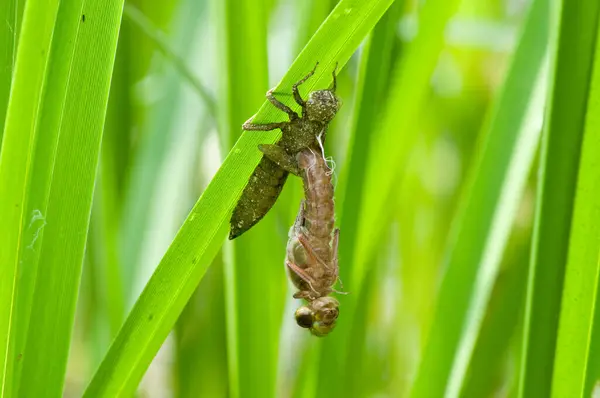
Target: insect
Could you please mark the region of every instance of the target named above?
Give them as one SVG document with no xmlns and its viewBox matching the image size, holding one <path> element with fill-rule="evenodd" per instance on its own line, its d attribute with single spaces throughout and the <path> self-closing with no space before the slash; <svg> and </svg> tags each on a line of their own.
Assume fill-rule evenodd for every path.
<svg viewBox="0 0 600 398">
<path fill-rule="evenodd" d="M 248 131 L 270 131 L 276 129 L 281 129 L 283 137 L 274 145 L 259 145 L 259 149 L 264 155 L 251 176 L 232 214 L 230 221 L 230 230 L 229 239 L 233 239 L 239 236 L 259 222 L 270 210 L 278 198 L 287 179 L 289 173 L 282 165 L 286 165 L 290 155 L 293 156 L 303 149 L 311 147 L 317 147 L 317 136 L 321 136 L 324 142 L 327 127 L 341 106 L 341 101 L 335 96 L 336 86 L 336 79 L 335 68 L 332 74 L 333 78 L 332 84 L 328 89 L 311 92 L 305 102 L 302 98 L 297 88 L 315 74 L 318 62 L 310 73 L 292 86 L 292 93 L 295 101 L 300 105 L 302 112 L 301 116 L 284 104 L 275 98 L 272 90 L 268 91 L 266 97 L 275 107 L 287 113 L 290 121 L 277 123 L 261 124 L 254 124 L 249 120 L 243 124 L 243 130 Z"/>
<path fill-rule="evenodd" d="M 303 298 L 308 302 L 295 311 L 295 318 L 298 325 L 309 329 L 314 336 L 325 336 L 334 329 L 339 312 L 339 303 L 335 298 L 327 296 L 333 292 L 337 292 L 333 287 L 338 280 L 338 255 L 339 229 L 334 229 L 335 218 L 334 211 L 334 193 L 331 181 L 331 171 L 327 165 L 323 156 L 312 148 L 307 148 L 296 154 L 297 166 L 288 170 L 303 179 L 305 198 L 301 203 L 295 223 L 290 229 L 285 262 L 291 280 L 298 289 L 293 298 Z"/>
</svg>

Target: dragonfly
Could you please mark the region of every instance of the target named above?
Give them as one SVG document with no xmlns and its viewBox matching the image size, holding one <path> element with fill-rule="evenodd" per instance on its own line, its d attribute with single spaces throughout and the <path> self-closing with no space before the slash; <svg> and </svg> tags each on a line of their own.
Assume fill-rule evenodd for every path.
<svg viewBox="0 0 600 398">
<path fill-rule="evenodd" d="M 334 298 L 329 296 L 332 292 L 341 293 L 333 288 L 339 279 L 338 253 L 339 237 L 339 229 L 335 228 L 334 191 L 331 179 L 332 172 L 328 166 L 321 146 L 321 153 L 312 148 L 303 149 L 295 157 L 296 163 L 294 168 L 288 168 L 288 171 L 302 178 L 305 197 L 301 202 L 297 217 L 289 232 L 285 263 L 290 279 L 298 290 L 293 298 L 305 299 L 307 303 L 296 310 L 295 317 L 297 324 L 301 327 L 309 329 L 312 334 L 321 337 L 331 332 L 335 326 L 339 313 L 339 302 Z"/>
<path fill-rule="evenodd" d="M 252 118 L 245 122 L 242 127 L 244 131 L 268 131 L 280 129 L 282 133 L 281 139 L 276 144 L 266 144 L 257 146 L 263 156 L 246 185 L 230 219 L 230 230 L 229 239 L 235 239 L 257 224 L 270 210 L 278 198 L 290 172 L 286 168 L 294 167 L 294 156 L 305 148 L 314 148 L 318 146 L 317 137 L 321 137 L 322 143 L 325 139 L 325 135 L 328 125 L 341 107 L 341 102 L 335 94 L 336 88 L 336 67 L 332 73 L 333 81 L 328 89 L 309 92 L 307 100 L 302 99 L 298 88 L 314 74 L 318 65 L 318 61 L 313 70 L 292 86 L 292 94 L 295 101 L 301 108 L 301 116 L 276 98 L 272 89 L 267 92 L 266 97 L 274 106 L 288 115 L 289 121 L 275 123 L 259 124 L 252 123 Z"/>
</svg>

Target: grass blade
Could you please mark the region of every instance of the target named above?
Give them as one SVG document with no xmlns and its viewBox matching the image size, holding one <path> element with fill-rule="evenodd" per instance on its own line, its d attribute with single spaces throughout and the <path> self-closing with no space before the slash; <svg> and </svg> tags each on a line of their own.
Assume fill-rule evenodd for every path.
<svg viewBox="0 0 600 398">
<path fill-rule="evenodd" d="M 0 57 L 0 144 L 1 142 L 10 90 L 14 62 L 15 58 L 17 38 L 17 0 L 7 0 L 4 5 L 0 8 L 0 21 L 6 21 L 0 27 Z"/>
<path fill-rule="evenodd" d="M 62 390 L 85 246 L 102 133 L 121 17 L 122 1 L 107 2 L 96 1 L 61 3 L 53 36 L 52 61 L 57 60 L 57 69 L 66 73 L 52 74 L 54 63 L 50 62 L 47 97 L 49 124 L 57 140 L 56 155 L 47 200 L 47 209 L 44 218 L 43 239 L 39 248 L 39 262 L 36 280 L 45 282 L 35 284 L 27 337 L 22 359 L 23 365 L 19 394 L 25 396 L 60 395 Z M 51 90 L 54 76 L 58 76 L 58 94 Z M 59 95 L 59 105 L 54 105 L 54 95 Z M 65 64 L 63 55 L 73 60 Z"/>
<path fill-rule="evenodd" d="M 598 339 L 598 287 L 600 272 L 600 225 L 596 222 L 600 217 L 600 208 L 598 202 L 600 195 L 600 172 L 598 161 L 600 150 L 600 41 L 596 40 L 593 76 L 589 84 L 590 90 L 581 155 L 569 245 L 562 298 L 552 385 L 552 397 L 571 396 L 590 396 L 593 388 L 600 378 L 598 357 L 600 341 Z"/>
<path fill-rule="evenodd" d="M 548 4 L 543 0 L 536 0 L 533 4 L 501 93 L 492 112 L 490 122 L 484 134 L 480 154 L 464 192 L 462 208 L 454 222 L 454 231 L 447 247 L 447 259 L 446 271 L 440 290 L 437 309 L 411 394 L 415 397 L 448 396 L 458 396 L 461 392 L 485 310 L 487 306 L 521 193 L 525 183 L 537 145 L 538 128 L 523 128 L 525 115 L 542 62 L 547 40 L 548 20 Z"/>
<path fill-rule="evenodd" d="M 563 2 L 553 21 L 561 21 L 551 26 L 559 26 L 558 36 L 553 38 L 553 63 L 551 95 L 548 102 L 545 129 L 542 140 L 542 150 L 536 216 L 529 275 L 521 373 L 519 393 L 521 397 L 550 396 L 550 390 L 557 334 L 561 296 L 568 246 L 572 211 L 590 75 L 600 4 L 595 1 Z"/>
<path fill-rule="evenodd" d="M 523 220 L 519 220 L 515 224 L 503 261 L 503 269 L 500 270 L 478 340 L 472 358 L 469 371 L 461 397 L 487 397 L 492 396 L 503 387 L 500 385 L 505 379 L 501 376 L 503 366 L 512 353 L 511 345 L 520 344 L 519 326 L 522 325 L 523 311 L 526 289 L 526 274 L 528 270 L 529 257 L 531 244 L 531 224 L 523 229 Z M 518 372 L 507 375 L 514 389 L 518 384 Z M 521 207 L 527 207 L 533 200 L 525 200 Z"/>
<path fill-rule="evenodd" d="M 28 186 L 32 165 L 31 153 L 37 137 L 36 123 L 40 106 L 53 29 L 58 7 L 57 1 L 48 2 L 31 0 L 28 4 L 20 45 L 16 57 L 15 68 L 3 136 L 2 152 L 0 154 L 0 196 L 2 200 L 0 207 L 0 217 L 3 221 L 0 225 L 0 323 L 0 379 L 2 395 L 11 394 L 13 379 L 13 369 L 15 352 L 14 341 L 10 340 L 11 331 L 14 327 L 15 307 L 15 299 L 14 295 L 25 219 L 25 210 L 28 200 Z"/>
<path fill-rule="evenodd" d="M 126 395 L 133 393 L 140 379 L 213 259 L 227 234 L 229 216 L 247 180 L 260 158 L 260 153 L 255 149 L 259 143 L 272 143 L 277 140 L 278 132 L 242 135 L 203 194 L 190 213 L 143 292 L 86 391 L 87 397 Z M 280 92 L 290 92 L 292 84 L 300 79 L 318 61 L 322 63 L 313 81 L 307 83 L 306 91 L 318 84 L 325 87 L 335 63 L 344 64 L 390 5 L 392 0 L 378 0 L 367 2 L 356 0 L 342 0 L 299 56 L 276 89 Z M 265 101 L 254 119 L 259 123 L 276 120 L 281 115 Z"/>
<path fill-rule="evenodd" d="M 47 2 L 29 1 L 26 6 L 5 130 L 5 144 L 0 162 L 0 193 L 7 198 L 0 210 L 9 222 L 0 234 L 9 231 L 13 234 L 1 251 L 3 271 L 13 275 L 1 281 L 13 283 L 18 274 L 18 295 L 5 302 L 15 285 L 0 290 L 8 296 L 2 297 L 2 336 L 9 336 L 5 327 L 10 328 L 10 341 L 5 346 L 9 352 L 2 356 L 3 393 L 28 396 L 61 395 L 69 347 L 69 341 L 76 301 L 96 171 L 97 161 L 120 18 L 120 8 L 102 7 L 92 1 L 85 7 L 92 19 L 85 29 L 82 14 L 83 2 Z M 106 20 L 112 9 L 114 18 Z M 12 191 L 5 196 L 3 190 L 8 188 Z"/>
</svg>

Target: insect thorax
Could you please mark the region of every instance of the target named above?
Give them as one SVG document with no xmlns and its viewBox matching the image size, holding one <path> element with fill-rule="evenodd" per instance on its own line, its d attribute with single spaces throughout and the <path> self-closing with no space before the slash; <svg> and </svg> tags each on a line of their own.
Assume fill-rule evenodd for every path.
<svg viewBox="0 0 600 398">
<path fill-rule="evenodd" d="M 318 147 L 318 140 L 325 141 L 325 136 L 326 126 L 321 123 L 305 119 L 296 119 L 287 126 L 282 129 L 282 137 L 279 143 L 288 153 L 296 153 L 305 148 Z"/>
</svg>

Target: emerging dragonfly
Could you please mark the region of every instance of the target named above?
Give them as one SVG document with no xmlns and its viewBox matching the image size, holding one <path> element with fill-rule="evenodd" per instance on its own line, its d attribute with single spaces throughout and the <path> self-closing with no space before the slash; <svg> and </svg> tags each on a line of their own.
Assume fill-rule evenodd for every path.
<svg viewBox="0 0 600 398">
<path fill-rule="evenodd" d="M 254 124 L 249 120 L 243 124 L 243 129 L 247 131 L 268 131 L 281 128 L 282 138 L 275 145 L 260 145 L 259 149 L 264 155 L 249 180 L 233 212 L 230 222 L 231 231 L 228 239 L 233 239 L 239 236 L 259 222 L 267 213 L 275 203 L 288 177 L 288 172 L 282 165 L 294 158 L 296 154 L 306 148 L 317 148 L 317 138 L 320 134 L 324 142 L 327 126 L 342 105 L 335 94 L 336 86 L 336 77 L 334 69 L 332 85 L 327 89 L 311 92 L 305 102 L 298 91 L 299 86 L 313 76 L 318 65 L 318 62 L 312 71 L 292 86 L 292 93 L 295 100 L 302 108 L 302 117 L 290 108 L 276 99 L 271 89 L 267 93 L 267 99 L 275 106 L 289 115 L 289 122 L 284 122 L 264 124 Z"/>
<path fill-rule="evenodd" d="M 285 263 L 288 269 L 290 278 L 299 291 L 294 294 L 294 298 L 302 298 L 309 302 L 296 310 L 295 317 L 298 325 L 309 329 L 315 336 L 325 336 L 334 328 L 339 312 L 339 303 L 335 298 L 327 296 L 333 292 L 337 292 L 333 287 L 338 280 L 338 253 L 339 229 L 334 229 L 335 218 L 334 211 L 333 186 L 331 182 L 331 171 L 327 165 L 324 156 L 310 147 L 296 154 L 296 167 L 288 168 L 289 172 L 299 176 L 303 179 L 305 198 L 301 203 L 297 218 L 289 233 Z"/>
</svg>

